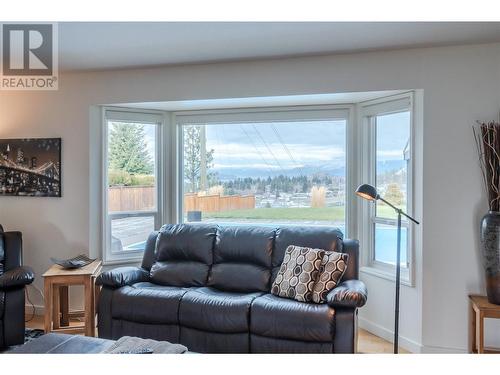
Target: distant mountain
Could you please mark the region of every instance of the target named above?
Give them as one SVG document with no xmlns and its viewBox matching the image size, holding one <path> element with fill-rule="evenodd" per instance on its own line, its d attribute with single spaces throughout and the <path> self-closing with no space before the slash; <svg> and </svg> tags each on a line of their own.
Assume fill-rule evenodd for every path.
<svg viewBox="0 0 500 375">
<path fill-rule="evenodd" d="M 274 169 L 272 170 L 260 167 L 251 168 L 251 166 L 247 167 L 213 168 L 212 171 L 216 172 L 220 181 L 228 181 L 240 178 L 250 177 L 255 178 L 263 178 L 272 177 L 280 175 L 291 176 L 310 175 L 318 173 L 334 176 L 345 176 L 345 167 L 332 166 L 331 164 L 319 163 L 317 164 L 309 164 L 301 168 L 296 167 L 292 168 Z M 392 170 L 399 170 L 407 163 L 403 160 L 389 160 L 387 161 L 379 162 L 376 169 L 380 172 L 384 172 Z"/>
</svg>

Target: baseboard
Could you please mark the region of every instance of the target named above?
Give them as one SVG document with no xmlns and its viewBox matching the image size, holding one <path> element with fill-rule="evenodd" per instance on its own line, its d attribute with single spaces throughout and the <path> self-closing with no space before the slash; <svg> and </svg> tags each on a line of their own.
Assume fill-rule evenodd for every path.
<svg viewBox="0 0 500 375">
<path fill-rule="evenodd" d="M 363 329 L 392 343 L 394 342 L 393 340 L 394 332 L 378 324 L 372 322 L 366 319 L 359 317 L 358 320 L 358 326 Z M 399 338 L 399 346 L 413 353 L 422 353 L 422 345 L 412 340 L 400 335 Z"/>
<path fill-rule="evenodd" d="M 43 316 L 45 311 L 45 309 L 43 305 L 36 305 L 26 304 L 25 307 L 25 312 L 26 316 L 30 317 L 32 315 L 33 311 L 33 306 L 35 309 L 35 315 Z"/>
<path fill-rule="evenodd" d="M 428 354 L 466 354 L 469 352 L 468 351 L 462 348 L 457 348 L 443 347 L 424 345 L 422 349 L 421 353 Z"/>
</svg>

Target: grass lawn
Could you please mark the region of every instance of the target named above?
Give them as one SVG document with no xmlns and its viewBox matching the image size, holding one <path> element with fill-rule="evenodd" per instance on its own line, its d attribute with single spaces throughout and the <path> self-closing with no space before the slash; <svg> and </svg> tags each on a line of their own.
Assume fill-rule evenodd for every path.
<svg viewBox="0 0 500 375">
<path fill-rule="evenodd" d="M 310 207 L 292 208 L 261 208 L 237 210 L 232 210 L 217 212 L 203 213 L 203 219 L 242 219 L 265 220 L 292 220 L 315 221 L 344 221 L 345 215 L 343 206 L 335 207 L 311 208 Z M 389 207 L 385 206 L 378 207 L 379 215 L 390 218 L 396 217 L 393 210 Z"/>
<path fill-rule="evenodd" d="M 326 207 L 324 208 L 261 208 L 238 210 L 233 210 L 207 213 L 203 213 L 203 218 L 239 219 L 284 220 L 313 220 L 336 221 L 344 221 L 344 207 Z"/>
</svg>

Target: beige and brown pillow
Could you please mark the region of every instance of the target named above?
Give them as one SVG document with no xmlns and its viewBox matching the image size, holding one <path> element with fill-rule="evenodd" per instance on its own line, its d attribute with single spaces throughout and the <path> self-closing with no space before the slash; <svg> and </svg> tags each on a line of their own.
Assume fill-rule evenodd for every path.
<svg viewBox="0 0 500 375">
<path fill-rule="evenodd" d="M 313 287 L 312 301 L 316 303 L 325 303 L 328 292 L 336 287 L 345 272 L 346 268 L 347 268 L 348 254 L 331 251 L 326 251 L 323 256 L 318 277 Z"/>
<path fill-rule="evenodd" d="M 288 298 L 303 302 L 312 302 L 313 288 L 318 276 L 322 261 L 325 251 L 320 249 L 315 249 L 290 245 L 286 250 L 282 264 L 271 289 L 271 293 L 280 297 Z"/>
</svg>

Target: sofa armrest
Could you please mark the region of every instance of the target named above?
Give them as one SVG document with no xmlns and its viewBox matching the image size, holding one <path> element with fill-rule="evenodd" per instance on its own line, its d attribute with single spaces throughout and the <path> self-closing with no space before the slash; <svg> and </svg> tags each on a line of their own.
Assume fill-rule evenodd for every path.
<svg viewBox="0 0 500 375">
<path fill-rule="evenodd" d="M 334 307 L 348 307 L 357 308 L 361 307 L 366 303 L 367 299 L 367 290 L 365 285 L 362 281 L 358 280 L 352 279 L 343 282 L 335 288 L 328 293 L 327 298 L 327 302 L 329 306 Z"/>
<path fill-rule="evenodd" d="M 20 266 L 5 272 L 5 273 L 0 276 L 0 289 L 6 289 L 18 287 L 23 287 L 30 284 L 34 281 L 34 272 L 30 267 Z"/>
<path fill-rule="evenodd" d="M 104 272 L 99 275 L 96 280 L 96 284 L 100 285 L 114 289 L 140 282 L 149 281 L 149 272 L 143 268 L 137 267 L 121 267 L 108 271 Z"/>
</svg>

